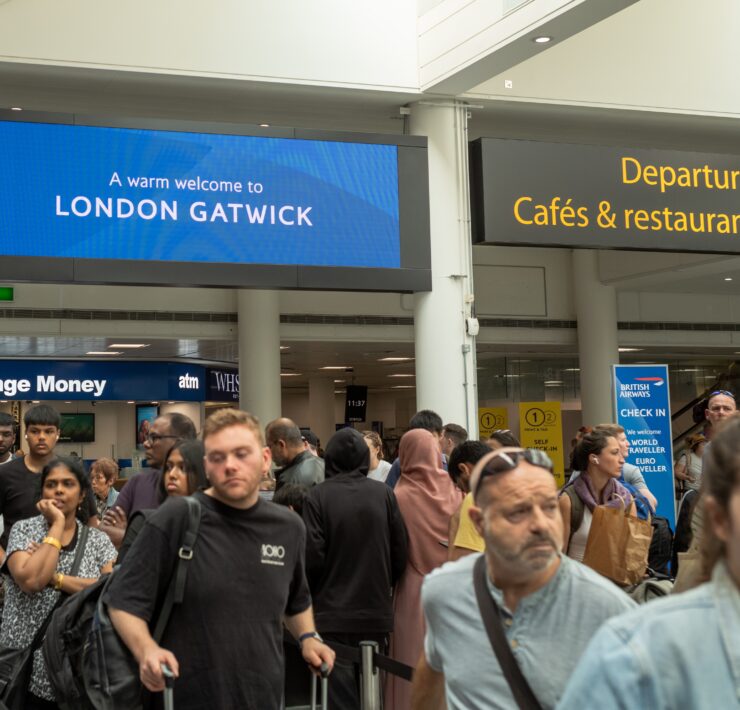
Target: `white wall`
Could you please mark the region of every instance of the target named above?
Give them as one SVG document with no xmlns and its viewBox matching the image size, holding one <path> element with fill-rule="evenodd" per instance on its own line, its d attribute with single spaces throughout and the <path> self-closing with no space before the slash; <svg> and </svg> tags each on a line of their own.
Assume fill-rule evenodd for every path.
<svg viewBox="0 0 740 710">
<path fill-rule="evenodd" d="M 209 4 L 190 0 L 131 0 L 121 3 L 102 3 L 94 0 L 60 3 L 53 0 L 29 0 L 25 2 L 7 2 L 0 5 L 0 60 L 181 75 L 194 75 L 286 83 L 402 89 L 417 87 L 416 4 L 391 0 L 362 3 L 331 0 L 303 3 L 292 0 L 218 0 Z"/>
</svg>

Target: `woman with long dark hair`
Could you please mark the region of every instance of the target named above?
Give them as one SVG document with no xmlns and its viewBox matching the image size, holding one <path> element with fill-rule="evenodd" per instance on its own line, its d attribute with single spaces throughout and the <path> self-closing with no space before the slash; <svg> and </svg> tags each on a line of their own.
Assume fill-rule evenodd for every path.
<svg viewBox="0 0 740 710">
<path fill-rule="evenodd" d="M 51 460 L 44 468 L 39 477 L 40 490 L 37 505 L 40 515 L 14 523 L 10 533 L 7 554 L 7 565 L 10 575 L 5 577 L 6 593 L 0 635 L 0 645 L 9 648 L 23 648 L 29 646 L 62 594 L 73 594 L 92 584 L 100 575 L 111 571 L 116 552 L 108 537 L 97 529 L 89 529 L 78 572 L 74 577 L 70 575 L 81 531 L 87 520 L 87 510 L 83 502 L 90 485 L 89 478 L 77 461 L 69 458 L 60 458 Z M 40 648 L 34 654 L 32 671 L 25 706 L 28 710 L 56 708 L 53 691 L 48 678 Z"/>
<path fill-rule="evenodd" d="M 619 481 L 624 461 L 617 438 L 595 428 L 592 432 L 585 434 L 577 444 L 573 454 L 573 462 L 575 469 L 583 473 L 564 489 L 559 499 L 560 510 L 563 520 L 564 552 L 579 562 L 583 560 L 587 541 L 590 531 L 593 511 L 597 505 L 625 508 L 635 514 L 633 496 Z"/>
</svg>

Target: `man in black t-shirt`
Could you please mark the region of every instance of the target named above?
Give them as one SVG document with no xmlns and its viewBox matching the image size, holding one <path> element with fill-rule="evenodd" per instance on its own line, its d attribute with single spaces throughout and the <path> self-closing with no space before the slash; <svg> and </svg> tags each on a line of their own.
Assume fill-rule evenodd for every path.
<svg viewBox="0 0 740 710">
<path fill-rule="evenodd" d="M 221 710 L 279 710 L 282 704 L 283 680 L 282 624 L 300 641 L 303 658 L 310 666 L 333 665 L 334 653 L 316 633 L 305 571 L 305 528 L 298 515 L 259 498 L 259 483 L 270 464 L 270 452 L 263 442 L 259 420 L 244 412 L 227 408 L 214 413 L 204 424 L 205 464 L 211 486 L 203 493 L 196 494 L 202 509 L 200 528 L 188 574 L 183 603 L 174 608 L 160 646 L 152 638 L 150 628 L 176 566 L 177 550 L 187 517 L 186 502 L 179 498 L 167 502 L 148 519 L 111 584 L 107 600 L 114 626 L 139 663 L 141 682 L 153 693 L 165 688 L 160 664 L 167 663 L 178 679 L 175 685 L 175 705 L 179 710 L 212 707 Z"/>
<path fill-rule="evenodd" d="M 54 458 L 54 450 L 60 434 L 61 417 L 57 411 L 48 405 L 39 404 L 28 409 L 24 415 L 25 439 L 29 449 L 29 453 L 2 466 L 0 470 L 0 512 L 4 520 L 4 530 L 0 539 L 0 553 L 4 559 L 10 529 L 15 522 L 38 515 L 36 504 L 38 497 L 38 476 L 49 461 Z M 88 524 L 97 526 L 97 513 L 91 488 L 86 493 L 82 504 L 88 506 L 89 519 Z"/>
</svg>

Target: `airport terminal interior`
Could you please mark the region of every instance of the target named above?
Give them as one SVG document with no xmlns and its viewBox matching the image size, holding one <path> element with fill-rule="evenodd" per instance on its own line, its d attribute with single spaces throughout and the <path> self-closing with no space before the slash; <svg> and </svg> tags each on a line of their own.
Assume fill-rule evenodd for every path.
<svg viewBox="0 0 740 710">
<path fill-rule="evenodd" d="M 691 407 L 714 387 L 732 388 L 739 351 L 740 269 L 736 225 L 704 224 L 687 232 L 665 217 L 659 226 L 617 225 L 604 237 L 588 230 L 572 242 L 568 229 L 510 230 L 497 214 L 475 218 L 489 194 L 471 171 L 474 141 L 493 139 L 516 145 L 555 145 L 566 158 L 556 168 L 544 158 L 487 166 L 504 176 L 518 173 L 549 198 L 585 163 L 568 150 L 592 146 L 595 173 L 563 185 L 562 201 L 587 199 L 573 192 L 595 181 L 606 193 L 593 198 L 617 201 L 627 185 L 634 190 L 636 208 L 663 209 L 663 197 L 675 209 L 719 213 L 721 180 L 680 166 L 735 165 L 740 94 L 733 90 L 740 52 L 736 38 L 740 7 L 734 0 L 584 0 L 580 2 L 508 0 L 383 0 L 367 5 L 330 0 L 306 5 L 291 2 L 154 5 L 137 0 L 113 7 L 82 0 L 72 13 L 65 3 L 0 3 L 0 102 L 3 121 L 310 139 L 315 136 L 371 144 L 423 140 L 428 170 L 402 178 L 428 186 L 428 214 L 402 214 L 401 240 L 412 221 L 426 236 L 430 258 L 425 284 L 386 288 L 380 275 L 370 288 L 317 279 L 296 289 L 240 275 L 228 282 L 160 279 L 156 268 L 169 258 L 158 253 L 150 270 L 123 261 L 113 282 L 91 270 L 63 278 L 45 272 L 43 252 L 26 251 L 27 261 L 0 260 L 0 275 L 9 299 L 0 305 L 0 371 L 22 363 L 35 378 L 48 362 L 74 364 L 83 379 L 86 365 L 165 363 L 199 368 L 200 377 L 239 374 L 240 395 L 197 401 L 166 392 L 157 400 L 143 392 L 112 398 L 57 392 L 53 400 L 63 413 L 96 413 L 96 441 L 63 444 L 89 460 L 106 454 L 126 461 L 135 453 L 136 407 L 147 404 L 188 413 L 200 425 L 212 407 L 242 404 L 266 421 L 282 414 L 316 431 L 323 442 L 344 422 L 348 386 L 367 387 L 364 420 L 353 424 L 396 440 L 417 408 L 430 408 L 479 435 L 482 409 L 503 410 L 506 426 L 518 432 L 520 402 L 558 402 L 561 408 L 563 447 L 581 424 L 612 418 L 612 364 L 667 364 L 674 439 L 691 429 Z M 34 400 L 4 389 L 1 407 L 19 414 Z M 37 235 L 3 232 L 3 244 L 33 242 Z M 619 169 L 610 162 L 614 150 L 633 158 Z M 372 234 L 360 249 L 373 251 Z"/>
</svg>

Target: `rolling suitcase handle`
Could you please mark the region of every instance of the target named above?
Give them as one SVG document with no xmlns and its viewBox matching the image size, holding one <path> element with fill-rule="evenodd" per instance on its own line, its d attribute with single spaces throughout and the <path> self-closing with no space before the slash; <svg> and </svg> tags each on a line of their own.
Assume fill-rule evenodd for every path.
<svg viewBox="0 0 740 710">
<path fill-rule="evenodd" d="M 329 671 L 327 663 L 322 663 L 320 668 L 321 680 L 321 710 L 327 710 L 328 706 L 328 679 Z M 317 710 L 316 699 L 316 691 L 317 675 L 314 673 L 311 674 L 311 710 Z"/>
<path fill-rule="evenodd" d="M 164 710 L 174 710 L 174 698 L 173 689 L 175 677 L 168 665 L 163 663 L 161 669 L 165 679 L 164 700 Z"/>
</svg>

